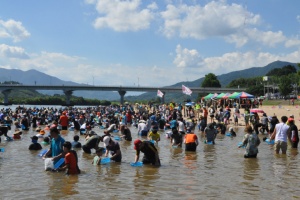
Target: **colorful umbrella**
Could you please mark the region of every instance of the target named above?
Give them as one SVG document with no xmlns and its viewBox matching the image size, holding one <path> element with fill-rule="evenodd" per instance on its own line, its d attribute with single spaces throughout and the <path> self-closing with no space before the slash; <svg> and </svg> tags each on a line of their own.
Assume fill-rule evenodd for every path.
<svg viewBox="0 0 300 200">
<path fill-rule="evenodd" d="M 255 113 L 263 113 L 265 112 L 261 109 L 250 109 L 250 112 Z"/>
<path fill-rule="evenodd" d="M 240 98 L 254 98 L 254 95 L 249 94 L 245 92 L 241 92 L 238 96 Z"/>
<path fill-rule="evenodd" d="M 223 99 L 227 99 L 231 94 L 232 93 L 227 93 L 221 98 Z"/>
</svg>

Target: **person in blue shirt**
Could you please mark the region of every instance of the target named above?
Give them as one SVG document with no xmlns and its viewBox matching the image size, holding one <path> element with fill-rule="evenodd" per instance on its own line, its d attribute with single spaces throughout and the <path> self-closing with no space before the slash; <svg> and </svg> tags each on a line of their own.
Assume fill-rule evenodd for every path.
<svg viewBox="0 0 300 200">
<path fill-rule="evenodd" d="M 46 153 L 44 156 L 45 158 L 47 157 L 51 157 L 55 165 L 56 163 L 59 159 L 64 157 L 63 146 L 63 145 L 65 142 L 65 140 L 60 136 L 59 131 L 57 128 L 58 127 L 54 127 L 50 128 L 50 135 L 52 139 L 51 138 L 50 148 Z"/>
</svg>

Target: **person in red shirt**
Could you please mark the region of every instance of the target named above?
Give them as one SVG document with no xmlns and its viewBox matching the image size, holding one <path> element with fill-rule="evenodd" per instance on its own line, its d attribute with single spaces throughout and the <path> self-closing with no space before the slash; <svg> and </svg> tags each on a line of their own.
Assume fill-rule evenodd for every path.
<svg viewBox="0 0 300 200">
<path fill-rule="evenodd" d="M 204 106 L 203 107 L 203 116 L 206 122 L 207 122 L 208 112 L 207 108 Z"/>
<path fill-rule="evenodd" d="M 192 132 L 191 129 L 188 128 L 186 131 L 187 134 L 186 134 L 184 138 L 185 148 L 186 151 L 196 151 L 196 149 L 199 143 L 197 135 Z"/>
<path fill-rule="evenodd" d="M 63 150 L 65 154 L 65 165 L 63 167 L 59 168 L 59 171 L 63 171 L 67 170 L 66 174 L 70 175 L 71 174 L 79 174 L 80 172 L 80 170 L 78 166 L 78 159 L 76 151 L 72 150 L 71 149 L 72 145 L 71 142 L 65 142 L 63 145 Z"/>
<path fill-rule="evenodd" d="M 66 116 L 66 111 L 63 111 L 62 115 L 60 116 L 59 123 L 62 127 L 62 130 L 67 130 L 68 128 L 69 121 L 67 115 Z"/>
<path fill-rule="evenodd" d="M 128 111 L 127 110 L 126 115 L 127 124 L 132 124 L 132 116 L 130 111 Z"/>
</svg>

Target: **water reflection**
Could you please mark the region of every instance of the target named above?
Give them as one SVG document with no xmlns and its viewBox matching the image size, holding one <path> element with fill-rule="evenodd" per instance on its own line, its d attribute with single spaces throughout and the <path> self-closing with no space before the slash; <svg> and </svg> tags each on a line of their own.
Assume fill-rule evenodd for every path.
<svg viewBox="0 0 300 200">
<path fill-rule="evenodd" d="M 77 175 L 72 175 L 68 176 L 66 175 L 62 172 L 46 172 L 49 174 L 48 179 L 48 186 L 49 184 L 48 195 L 46 195 L 52 199 L 55 199 L 64 197 L 74 195 L 79 193 L 77 189 L 78 189 L 77 186 L 79 176 Z"/>
<path fill-rule="evenodd" d="M 204 160 L 206 161 L 205 163 L 205 167 L 208 169 L 214 169 L 216 167 L 215 164 L 217 161 L 217 157 L 218 159 L 216 152 L 215 145 L 212 145 L 204 144 Z"/>
<path fill-rule="evenodd" d="M 243 163 L 244 167 L 244 174 L 243 176 L 244 180 L 250 180 L 250 181 L 255 179 L 260 178 L 259 175 L 260 169 L 259 162 L 257 158 L 250 158 L 248 159 L 244 159 Z"/>
<path fill-rule="evenodd" d="M 189 169 L 187 171 L 187 173 L 191 173 L 192 171 L 193 170 L 197 169 L 197 157 L 198 157 L 196 152 L 191 152 L 185 151 L 185 156 L 183 162 L 183 163 L 185 167 L 185 168 Z M 189 171 L 190 169 L 191 171 Z"/>
</svg>

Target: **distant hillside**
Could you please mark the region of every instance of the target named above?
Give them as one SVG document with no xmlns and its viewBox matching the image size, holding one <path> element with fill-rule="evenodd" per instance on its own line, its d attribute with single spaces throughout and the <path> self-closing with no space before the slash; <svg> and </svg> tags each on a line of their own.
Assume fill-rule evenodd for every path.
<svg viewBox="0 0 300 200">
<path fill-rule="evenodd" d="M 27 85 L 32 85 L 36 84 L 41 85 L 84 85 L 73 82 L 69 81 L 64 81 L 56 77 L 45 74 L 36 70 L 31 70 L 25 71 L 14 69 L 6 69 L 0 68 L 0 78 L 1 82 L 8 81 L 14 81 Z M 104 100 L 112 100 L 117 99 L 119 98 L 119 94 L 115 92 L 110 92 L 100 91 L 96 92 L 92 91 L 74 91 L 73 94 L 75 96 L 81 96 L 86 98 Z M 49 91 L 37 91 L 43 94 L 53 95 L 56 94 L 63 94 L 63 92 L 61 91 L 51 91 L 47 90 Z"/>
<path fill-rule="evenodd" d="M 231 81 L 242 77 L 244 78 L 248 78 L 260 76 L 264 76 L 271 70 L 277 68 L 281 68 L 287 65 L 291 65 L 295 67 L 298 71 L 298 68 L 297 63 L 293 63 L 281 61 L 275 61 L 263 67 L 253 67 L 251 68 L 238 71 L 231 72 L 226 74 L 224 74 L 217 76 L 217 77 L 220 82 L 222 87 L 226 87 Z M 181 102 L 190 97 L 181 93 L 166 93 L 165 100 L 166 102 L 173 101 L 177 102 Z M 126 100 L 131 101 L 135 101 L 139 99 L 147 100 L 156 99 L 157 97 L 155 92 L 148 92 L 146 93 L 145 93 L 135 97 L 131 96 L 125 97 Z M 188 87 L 200 87 L 204 79 L 204 77 L 201 78 L 190 82 L 180 82 L 170 86 L 176 86 L 181 88 L 182 84 Z M 196 99 L 198 95 L 193 93 L 191 99 Z"/>
<path fill-rule="evenodd" d="M 56 77 L 45 74 L 36 70 L 31 70 L 25 71 L 14 69 L 6 69 L 0 68 L 0 82 L 9 81 L 14 81 L 18 82 L 22 84 L 26 84 L 51 85 L 84 85 L 73 82 L 60 80 Z M 271 70 L 277 68 L 281 68 L 287 65 L 294 65 L 298 71 L 297 64 L 288 62 L 276 61 L 271 63 L 264 67 L 253 67 L 248 69 L 232 72 L 225 74 L 217 76 L 218 79 L 223 87 L 226 87 L 232 80 L 243 77 L 243 78 L 247 78 L 259 76 L 263 76 Z M 109 92 L 101 91 L 97 92 L 89 91 L 74 91 L 73 96 L 81 96 L 85 98 L 104 100 L 114 100 L 119 101 L 120 97 L 117 92 Z M 125 100 L 129 101 L 148 100 L 157 99 L 156 92 L 148 92 L 137 96 L 125 96 Z M 190 97 L 181 93 L 167 93 L 165 99 L 167 102 L 171 101 L 180 102 Z M 175 86 L 179 87 L 183 84 L 189 87 L 199 87 L 205 78 L 203 77 L 196 80 L 189 82 L 180 82 L 170 86 Z M 43 94 L 53 95 L 54 94 L 63 94 L 63 91 L 37 91 Z M 191 98 L 196 99 L 199 94 L 193 94 Z M 2 96 L 1 92 L 0 96 Z"/>
</svg>

